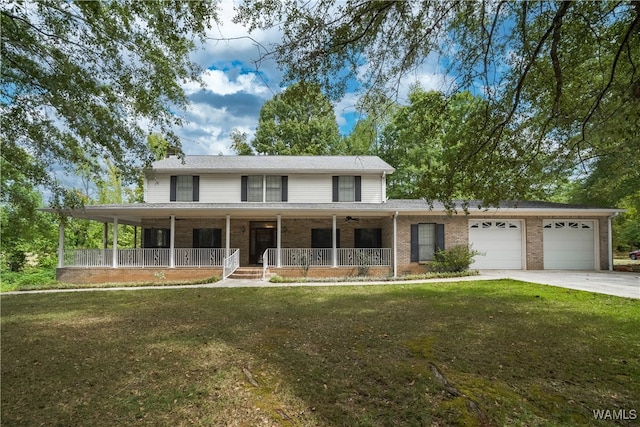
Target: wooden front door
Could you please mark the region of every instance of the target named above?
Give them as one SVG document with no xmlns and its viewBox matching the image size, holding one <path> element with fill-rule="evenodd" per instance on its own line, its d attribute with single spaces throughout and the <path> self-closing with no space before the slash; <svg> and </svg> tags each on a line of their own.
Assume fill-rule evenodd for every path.
<svg viewBox="0 0 640 427">
<path fill-rule="evenodd" d="M 266 249 L 271 248 L 275 248 L 276 244 L 276 228 L 265 228 L 259 227 L 253 228 L 252 226 L 250 236 L 250 255 L 249 260 L 250 264 L 262 264 L 262 256 Z"/>
</svg>

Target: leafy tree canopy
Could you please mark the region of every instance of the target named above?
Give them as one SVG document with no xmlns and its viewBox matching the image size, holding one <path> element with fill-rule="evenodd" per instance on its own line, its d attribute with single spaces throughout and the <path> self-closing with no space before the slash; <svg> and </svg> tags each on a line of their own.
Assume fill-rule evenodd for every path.
<svg viewBox="0 0 640 427">
<path fill-rule="evenodd" d="M 189 61 L 188 53 L 194 48 L 194 38 L 202 38 L 216 16 L 215 3 L 207 1 L 163 2 L 120 0 L 106 2 L 88 1 L 42 0 L 38 1 L 4 2 L 0 8 L 2 70 L 0 92 L 0 113 L 2 117 L 2 157 L 10 167 L 22 171 L 31 184 L 47 186 L 54 194 L 53 203 L 73 204 L 74 200 L 62 197 L 73 195 L 73 191 L 65 192 L 52 171 L 60 165 L 70 172 L 78 169 L 98 173 L 108 159 L 127 178 L 135 178 L 142 162 L 153 160 L 139 123 L 143 122 L 165 134 L 172 146 L 179 147 L 180 143 L 170 127 L 181 122 L 176 113 L 188 102 L 180 84 L 198 78 L 198 67 Z"/>
<path fill-rule="evenodd" d="M 275 96 L 264 104 L 260 112 L 259 122 L 254 140 L 250 144 L 257 154 L 301 155 L 321 155 L 344 154 L 344 150 L 333 107 L 329 99 L 322 93 L 319 85 L 312 83 L 298 82 Z M 238 149 L 246 150 L 239 139 L 236 143 Z"/>
<path fill-rule="evenodd" d="M 482 96 L 485 119 L 475 122 L 479 126 L 476 138 L 460 141 L 465 147 L 466 156 L 445 158 L 446 181 L 454 182 L 458 170 L 476 173 L 478 179 L 491 174 L 474 192 L 478 197 L 490 200 L 516 197 L 511 181 L 515 175 L 535 186 L 540 175 L 537 167 L 549 159 L 555 159 L 554 168 L 590 168 L 600 159 L 619 156 L 625 147 L 637 146 L 640 122 L 640 2 L 626 1 L 573 2 L 553 1 L 528 2 L 518 1 L 452 1 L 440 2 L 329 0 L 295 3 L 260 0 L 243 2 L 235 19 L 254 28 L 280 27 L 284 38 L 267 54 L 277 59 L 291 80 L 315 77 L 327 93 L 336 96 L 343 94 L 352 79 L 358 79 L 367 93 L 396 93 L 400 82 L 418 70 L 426 60 L 437 61 L 452 81 L 451 93 L 469 90 Z M 505 157 L 509 158 L 509 172 L 502 176 L 485 170 L 496 165 L 487 161 Z M 637 155 L 626 166 L 625 173 L 637 179 L 640 169 Z M 439 194 L 444 200 L 456 197 L 458 188 L 449 185 L 449 191 Z"/>
<path fill-rule="evenodd" d="M 564 169 L 543 153 L 534 156 L 529 153 L 530 143 L 524 135 L 507 134 L 488 152 L 476 153 L 477 142 L 482 140 L 488 131 L 485 99 L 467 92 L 461 92 L 448 96 L 436 91 L 425 92 L 418 85 L 409 93 L 409 105 L 396 107 L 382 133 L 377 148 L 378 154 L 396 168 L 396 172 L 388 177 L 388 195 L 395 198 L 424 198 L 429 201 L 438 200 L 448 201 L 448 197 L 468 200 L 494 193 L 492 186 L 503 185 L 508 193 L 523 198 L 539 198 L 550 190 L 553 181 Z M 530 177 L 535 177 L 536 184 L 531 186 Z M 526 166 L 519 165 L 523 159 L 527 159 Z M 496 203 L 500 200 L 487 199 L 488 202 Z"/>
</svg>

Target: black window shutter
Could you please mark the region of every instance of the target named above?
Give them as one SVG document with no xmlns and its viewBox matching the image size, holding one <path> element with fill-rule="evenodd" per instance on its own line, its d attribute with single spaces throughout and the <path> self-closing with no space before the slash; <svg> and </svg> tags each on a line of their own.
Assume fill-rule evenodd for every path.
<svg viewBox="0 0 640 427">
<path fill-rule="evenodd" d="M 282 176 L 281 179 L 281 195 L 282 195 L 281 199 L 284 203 L 288 201 L 288 176 Z"/>
<path fill-rule="evenodd" d="M 199 248 L 200 246 L 199 233 L 200 235 L 200 229 L 193 229 L 193 233 L 192 248 Z"/>
<path fill-rule="evenodd" d="M 193 176 L 192 186 L 193 192 L 193 198 L 192 196 L 193 201 L 199 201 L 199 176 Z"/>
<path fill-rule="evenodd" d="M 153 236 L 152 231 L 153 233 L 153 230 L 149 228 L 145 228 L 143 231 L 143 245 L 142 243 L 143 248 L 148 248 L 152 247 Z"/>
<path fill-rule="evenodd" d="M 376 229 L 376 248 L 382 248 L 382 229 Z"/>
<path fill-rule="evenodd" d="M 419 260 L 418 232 L 419 228 L 418 229 L 418 224 L 411 224 L 411 254 L 410 261 L 413 262 L 418 262 Z"/>
<path fill-rule="evenodd" d="M 176 194 L 177 180 L 177 176 L 171 176 L 170 179 L 170 201 L 176 201 Z"/>
<path fill-rule="evenodd" d="M 241 201 L 247 202 L 248 198 L 247 196 L 248 192 L 248 176 L 242 176 L 241 179 Z"/>
<path fill-rule="evenodd" d="M 332 178 L 333 190 L 332 195 L 333 193 L 332 200 L 334 202 L 338 202 L 339 200 L 339 177 L 337 176 L 333 176 Z"/>
<path fill-rule="evenodd" d="M 436 224 L 436 250 L 443 250 L 445 249 L 444 234 L 444 224 Z"/>
<path fill-rule="evenodd" d="M 362 197 L 361 194 L 361 176 L 355 176 L 355 201 L 357 202 L 361 202 Z"/>
</svg>

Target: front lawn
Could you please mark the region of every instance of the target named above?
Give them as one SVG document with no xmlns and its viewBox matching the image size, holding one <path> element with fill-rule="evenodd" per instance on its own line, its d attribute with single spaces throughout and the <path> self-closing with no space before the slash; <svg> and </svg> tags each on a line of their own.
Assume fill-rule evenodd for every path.
<svg viewBox="0 0 640 427">
<path fill-rule="evenodd" d="M 617 425 L 637 425 L 640 414 L 640 301 L 506 280 L 413 285 L 252 288 L 210 288 L 11 295 L 2 295 L 1 413 L 3 426 L 68 425 L 107 426 L 133 424 L 186 426 L 201 425 L 369 426 L 374 425 L 611 425 L 612 420 L 595 420 L 593 411 L 609 410 L 609 416 L 626 415 Z"/>
</svg>

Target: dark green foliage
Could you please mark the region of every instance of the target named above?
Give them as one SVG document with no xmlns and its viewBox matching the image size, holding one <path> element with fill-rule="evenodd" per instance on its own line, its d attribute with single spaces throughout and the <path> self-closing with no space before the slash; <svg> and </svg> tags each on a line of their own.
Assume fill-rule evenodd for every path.
<svg viewBox="0 0 640 427">
<path fill-rule="evenodd" d="M 190 61 L 189 54 L 195 46 L 194 40 L 203 37 L 215 18 L 216 4 L 208 1 L 162 2 L 119 0 L 107 2 L 44 0 L 35 2 L 3 2 L 0 11 L 2 69 L 0 95 L 2 155 L 11 169 L 19 170 L 32 185 L 43 185 L 52 192 L 53 203 L 57 205 L 74 205 L 80 202 L 74 192 L 62 187 L 55 174 L 83 171 L 83 175 L 99 175 L 104 159 L 109 160 L 123 175 L 126 182 L 136 178 L 142 165 L 152 157 L 139 123 L 143 121 L 163 133 L 174 147 L 181 146 L 171 127 L 181 122 L 175 113 L 186 105 L 187 99 L 182 88 L 183 82 L 199 78 L 199 68 Z"/>
<path fill-rule="evenodd" d="M 435 254 L 435 260 L 429 264 L 429 270 L 436 272 L 462 272 L 468 270 L 473 261 L 474 257 L 481 254 L 467 245 L 457 245 L 445 250 L 437 250 Z"/>
<path fill-rule="evenodd" d="M 251 143 L 253 149 L 257 154 L 280 155 L 329 155 L 344 154 L 344 145 L 341 139 L 332 104 L 322 92 L 319 85 L 311 83 L 300 82 L 291 86 L 264 104 L 260 112 L 260 116 L 255 138 Z M 234 139 L 234 149 L 240 154 L 249 154 L 240 133 Z"/>
</svg>

